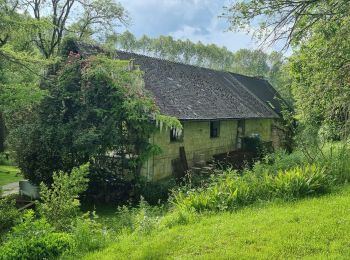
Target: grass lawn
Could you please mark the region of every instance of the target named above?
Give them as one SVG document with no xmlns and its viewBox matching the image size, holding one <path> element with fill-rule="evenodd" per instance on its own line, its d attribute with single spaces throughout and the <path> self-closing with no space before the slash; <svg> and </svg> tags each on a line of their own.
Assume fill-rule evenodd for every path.
<svg viewBox="0 0 350 260">
<path fill-rule="evenodd" d="M 349 259 L 350 253 L 350 186 L 346 186 L 343 190 L 327 196 L 286 203 L 279 202 L 247 208 L 236 213 L 223 213 L 204 216 L 194 223 L 169 229 L 156 230 L 149 235 L 126 235 L 104 250 L 85 256 L 86 259 L 163 259 L 167 258 L 188 259 L 287 259 L 303 258 L 312 259 Z"/>
<path fill-rule="evenodd" d="M 24 179 L 23 178 L 19 173 L 20 172 L 19 169 L 14 166 L 10 166 L 0 165 L 0 186 L 1 186 L 14 182 Z M 17 173 L 19 175 L 17 177 Z"/>
</svg>

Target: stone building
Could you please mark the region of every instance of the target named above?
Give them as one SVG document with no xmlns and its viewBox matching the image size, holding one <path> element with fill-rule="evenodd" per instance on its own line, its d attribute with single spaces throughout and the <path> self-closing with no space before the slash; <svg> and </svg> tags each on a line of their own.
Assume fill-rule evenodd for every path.
<svg viewBox="0 0 350 260">
<path fill-rule="evenodd" d="M 162 153 L 149 159 L 143 166 L 141 172 L 151 180 L 159 180 L 172 175 L 174 171 L 174 162 L 180 158 L 182 150 L 189 167 L 196 163 L 196 160 L 210 160 L 214 155 L 231 152 L 241 148 L 242 137 L 248 137 L 253 136 L 259 138 L 264 142 L 272 142 L 275 147 L 279 145 L 279 133 L 275 127 L 275 122 L 279 120 L 281 115 L 281 98 L 277 91 L 264 79 L 257 77 L 250 77 L 229 72 L 215 70 L 173 62 L 137 54 L 117 51 L 117 58 L 124 60 L 133 60 L 134 64 L 139 66 L 144 73 L 145 88 L 152 93 L 162 114 L 176 117 L 182 122 L 183 132 L 181 136 L 177 137 L 173 134 L 171 129 L 160 131 L 150 138 L 150 142 L 161 147 Z M 91 46 L 87 47 L 77 43 L 77 53 L 83 49 L 90 54 L 100 51 L 98 47 Z"/>
</svg>

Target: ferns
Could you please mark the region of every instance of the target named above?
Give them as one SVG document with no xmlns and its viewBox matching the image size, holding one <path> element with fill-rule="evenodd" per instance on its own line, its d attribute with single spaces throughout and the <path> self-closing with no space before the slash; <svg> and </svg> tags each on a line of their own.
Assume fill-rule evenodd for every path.
<svg viewBox="0 0 350 260">
<path fill-rule="evenodd" d="M 297 167 L 289 170 L 279 171 L 277 175 L 268 173 L 266 170 L 263 174 L 257 174 L 251 171 L 246 171 L 243 176 L 239 176 L 236 171 L 229 170 L 216 177 L 211 185 L 205 188 L 193 189 L 189 191 L 182 191 L 174 192 L 172 202 L 178 207 L 184 209 L 189 209 L 193 208 L 199 212 L 208 210 L 212 211 L 235 210 L 243 206 L 251 204 L 260 200 L 268 201 L 275 198 L 279 198 L 287 200 L 325 193 L 329 191 L 333 181 L 331 175 L 327 175 L 324 168 L 321 168 L 315 165 L 307 165 L 304 167 Z"/>
</svg>

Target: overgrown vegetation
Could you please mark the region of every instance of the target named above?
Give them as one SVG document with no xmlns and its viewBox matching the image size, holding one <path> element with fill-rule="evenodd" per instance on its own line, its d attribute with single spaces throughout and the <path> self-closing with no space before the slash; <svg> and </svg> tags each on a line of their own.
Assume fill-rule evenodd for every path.
<svg viewBox="0 0 350 260">
<path fill-rule="evenodd" d="M 32 123 L 30 128 L 26 128 L 26 134 L 18 138 L 18 143 L 15 147 L 18 163 L 26 178 L 37 184 L 43 181 L 49 184 L 52 180 L 52 172 L 61 170 L 68 172 L 74 167 L 90 162 L 90 181 L 89 196 L 99 200 L 122 199 L 127 198 L 134 186 L 140 179 L 139 173 L 141 164 L 150 156 L 159 152 L 159 148 L 149 143 L 149 137 L 156 129 L 156 123 L 161 127 L 173 127 L 181 131 L 182 127 L 177 119 L 161 115 L 152 97 L 143 87 L 142 72 L 137 69 L 130 71 L 128 67 L 128 61 L 121 61 L 102 56 L 82 57 L 78 54 L 71 53 L 58 72 L 46 85 L 49 95 L 45 97 L 37 109 L 36 118 Z"/>
<path fill-rule="evenodd" d="M 350 153 L 348 145 L 337 143 L 323 148 L 324 157 L 319 156 L 317 161 L 310 165 L 306 155 L 300 151 L 289 154 L 279 152 L 266 156 L 262 161 L 255 163 L 254 167 L 240 172 L 233 170 L 227 170 L 203 180 L 195 186 L 194 182 L 190 181 L 174 190 L 168 203 L 151 206 L 142 198 L 138 205 L 115 207 L 113 213 L 107 217 L 99 217 L 93 212 L 84 213 L 79 210 L 79 196 L 86 188 L 88 165 L 73 170 L 70 174 L 60 172 L 54 175 L 52 186 L 48 187 L 42 184 L 41 189 L 42 200 L 37 204 L 38 212 L 37 216 L 30 210 L 22 216 L 16 211 L 11 203 L 7 204 L 7 229 L 14 227 L 3 237 L 4 243 L 0 250 L 4 256 L 16 258 L 17 256 L 30 254 L 39 257 L 56 257 L 60 256 L 65 259 L 80 258 L 91 252 L 102 250 L 119 240 L 123 247 L 122 252 L 131 245 L 127 244 L 137 238 L 155 237 L 164 232 L 177 232 L 179 225 L 186 225 L 186 229 L 209 216 L 219 212 L 239 212 L 250 206 L 277 201 L 294 201 L 302 198 L 318 196 L 334 191 L 344 183 L 349 182 L 350 174 L 348 165 Z M 41 234 L 41 238 L 35 240 L 32 234 Z M 23 242 L 24 235 L 28 239 Z M 118 242 L 115 246 L 119 247 Z"/>
<path fill-rule="evenodd" d="M 348 215 L 349 194 L 347 185 L 343 194 L 331 197 L 312 199 L 312 207 L 306 202 L 293 202 L 302 198 L 319 196 L 336 190 L 350 180 L 349 115 L 349 6 L 346 0 L 324 1 L 261 1 L 257 0 L 237 1 L 224 10 L 232 29 L 257 28 L 255 36 L 267 43 L 285 39 L 294 52 L 287 60 L 279 53 L 267 54 L 259 50 L 241 50 L 233 54 L 225 48 L 166 37 L 137 39 L 127 31 L 117 37 L 112 27 L 117 24 L 127 22 L 125 10 L 114 1 L 57 1 L 48 3 L 41 1 L 0 1 L 0 152 L 10 151 L 26 177 L 36 184 L 41 183 L 41 200 L 37 202 L 35 211 L 18 212 L 14 199 L 0 199 L 0 259 L 27 259 L 79 258 L 91 253 L 91 258 L 100 258 L 101 254 L 94 255 L 93 251 L 102 251 L 102 257 L 123 258 L 130 256 L 152 258 L 179 257 L 268 257 L 285 258 L 310 257 L 343 258 L 348 255 Z M 265 76 L 280 89 L 295 109 L 285 118 L 284 127 L 292 130 L 286 141 L 294 150 L 291 154 L 281 151 L 269 154 L 251 168 L 240 171 L 217 169 L 211 177 L 193 181 L 189 175 L 182 186 L 175 186 L 167 202 L 168 189 L 176 183 L 150 184 L 139 175 L 141 163 L 161 150 L 149 143 L 148 138 L 158 128 L 175 127 L 179 133 L 183 128 L 177 119 L 160 114 L 152 98 L 143 87 L 142 72 L 127 62 L 100 55 L 87 57 L 74 53 L 58 57 L 67 36 L 90 42 L 98 41 L 109 49 L 117 46 L 128 51 L 135 51 L 170 60 L 257 76 Z M 88 198 L 96 201 L 135 200 L 118 207 L 115 202 L 111 216 L 99 218 L 95 212 L 81 212 L 80 200 Z M 22 178 L 13 174 L 11 166 L 0 166 L 0 185 Z M 4 154 L 0 154 L 0 164 L 14 164 L 6 159 Z M 84 11 L 77 18 L 72 15 L 75 7 Z M 270 208 L 259 209 L 260 205 L 271 204 Z M 231 240 L 238 242 L 232 251 Z M 225 235 L 218 237 L 209 229 Z M 12 172 L 2 179 L 3 171 Z M 103 250 L 114 242 L 111 249 Z"/>
<path fill-rule="evenodd" d="M 83 259 L 162 259 L 166 258 L 197 259 L 291 259 L 297 258 L 306 259 L 325 259 L 330 258 L 339 259 L 346 258 L 350 252 L 348 244 L 349 239 L 350 217 L 348 213 L 350 198 L 350 191 L 347 185 L 342 192 L 320 197 L 293 202 L 284 202 L 262 203 L 247 208 L 235 213 L 223 212 L 192 217 L 185 225 L 175 226 L 171 228 L 161 228 L 150 233 L 142 235 L 138 233 L 122 236 L 111 244 L 104 250 L 84 255 Z"/>
<path fill-rule="evenodd" d="M 221 175 L 213 177 L 208 187 L 199 187 L 185 192 L 181 191 L 174 194 L 173 203 L 179 208 L 188 210 L 192 208 L 200 212 L 208 210 L 213 211 L 235 210 L 258 201 L 267 201 L 278 198 L 289 200 L 325 193 L 329 191 L 332 183 L 332 178 L 325 173 L 325 169 L 320 168 L 315 165 L 308 165 L 303 168 L 299 167 L 288 170 L 281 170 L 275 175 L 266 171 L 262 174 L 257 174 L 252 171 L 247 171 L 241 176 L 235 171 L 229 171 L 225 172 Z"/>
</svg>

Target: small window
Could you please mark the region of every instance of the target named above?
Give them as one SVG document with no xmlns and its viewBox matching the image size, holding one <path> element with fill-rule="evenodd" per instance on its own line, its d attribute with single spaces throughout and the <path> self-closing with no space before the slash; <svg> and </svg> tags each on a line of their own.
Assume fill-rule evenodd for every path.
<svg viewBox="0 0 350 260">
<path fill-rule="evenodd" d="M 174 128 L 173 127 L 170 131 L 170 141 L 173 142 L 182 142 L 183 140 L 183 129 L 179 130 L 178 130 Z"/>
<path fill-rule="evenodd" d="M 219 137 L 220 131 L 220 121 L 211 121 L 210 124 L 210 137 L 213 138 Z"/>
<path fill-rule="evenodd" d="M 245 134 L 245 120 L 238 120 L 237 130 L 238 132 L 238 136 L 244 136 Z"/>
</svg>

